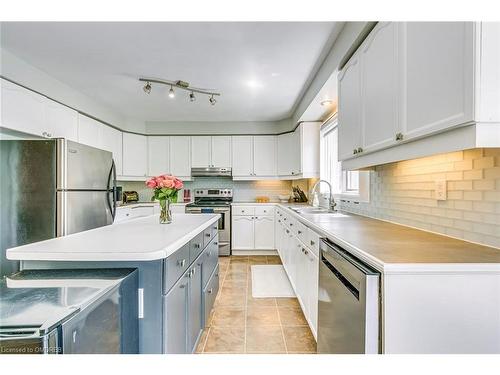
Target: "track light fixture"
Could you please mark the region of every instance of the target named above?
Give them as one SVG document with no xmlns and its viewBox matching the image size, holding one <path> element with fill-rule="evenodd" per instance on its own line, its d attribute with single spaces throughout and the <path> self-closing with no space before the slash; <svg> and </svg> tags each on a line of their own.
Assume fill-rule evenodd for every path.
<svg viewBox="0 0 500 375">
<path fill-rule="evenodd" d="M 151 92 L 152 87 L 150 83 L 151 82 L 146 82 L 145 86 L 144 84 L 143 90 L 146 94 L 150 94 Z"/>
<path fill-rule="evenodd" d="M 170 86 L 169 94 L 167 95 L 171 98 L 174 98 L 175 97 L 175 93 L 172 86 Z"/>
<path fill-rule="evenodd" d="M 175 87 L 182 90 L 190 91 L 189 96 L 190 103 L 196 101 L 195 93 L 202 94 L 210 96 L 209 98 L 209 102 L 211 105 L 215 105 L 217 101 L 216 102 L 215 96 L 220 96 L 221 94 L 210 89 L 205 89 L 193 87 L 190 86 L 189 83 L 181 80 L 174 81 L 166 80 L 155 78 L 146 78 L 140 77 L 138 81 L 145 82 L 143 89 L 144 93 L 150 94 L 152 89 L 152 83 L 155 83 L 170 86 L 168 94 L 169 98 L 175 98 L 174 86 Z"/>
</svg>

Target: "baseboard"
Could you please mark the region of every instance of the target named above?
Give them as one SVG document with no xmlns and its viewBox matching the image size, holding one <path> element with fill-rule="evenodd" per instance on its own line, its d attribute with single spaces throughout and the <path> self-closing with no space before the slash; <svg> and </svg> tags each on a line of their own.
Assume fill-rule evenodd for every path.
<svg viewBox="0 0 500 375">
<path fill-rule="evenodd" d="M 232 251 L 231 255 L 235 256 L 264 255 L 268 255 L 272 256 L 274 255 L 278 255 L 278 254 L 277 250 L 232 250 Z"/>
</svg>

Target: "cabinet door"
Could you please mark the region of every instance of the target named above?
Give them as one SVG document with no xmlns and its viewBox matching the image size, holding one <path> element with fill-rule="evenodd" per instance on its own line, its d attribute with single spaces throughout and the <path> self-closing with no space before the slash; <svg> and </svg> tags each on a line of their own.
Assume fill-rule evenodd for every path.
<svg viewBox="0 0 500 375">
<path fill-rule="evenodd" d="M 186 136 L 170 136 L 170 170 L 172 174 L 178 177 L 189 177 L 191 174 L 191 160 L 190 158 L 191 154 L 190 149 L 191 146 L 190 141 L 190 137 Z"/>
<path fill-rule="evenodd" d="M 338 91 L 339 95 L 338 102 L 338 116 L 339 160 L 347 159 L 354 156 L 354 150 L 361 146 L 361 76 L 359 56 L 355 54 L 339 74 Z"/>
<path fill-rule="evenodd" d="M 253 176 L 254 171 L 253 168 L 253 136 L 232 136 L 232 172 L 233 176 L 245 177 L 246 176 Z"/>
<path fill-rule="evenodd" d="M 80 114 L 78 117 L 78 142 L 86 145 L 98 148 L 102 148 L 101 144 L 102 134 L 102 130 L 103 124 L 93 119 L 86 116 Z"/>
<path fill-rule="evenodd" d="M 319 276 L 319 259 L 311 250 L 307 255 L 308 259 L 307 278 L 308 312 L 309 321 L 311 325 L 311 329 L 316 337 L 317 331 L 318 309 Z"/>
<path fill-rule="evenodd" d="M 217 167 L 231 167 L 231 136 L 212 136 L 211 139 L 211 162 L 212 166 Z"/>
<path fill-rule="evenodd" d="M 14 130 L 40 136 L 48 137 L 45 121 L 45 105 L 46 99 L 42 96 L 8 81 L 1 79 L 1 126 Z"/>
<path fill-rule="evenodd" d="M 297 248 L 296 263 L 296 281 L 295 283 L 297 296 L 301 303 L 303 310 L 304 315 L 308 316 L 309 313 L 308 308 L 309 301 L 308 294 L 308 276 L 307 274 L 309 265 L 308 254 L 306 254 L 307 250 L 305 246 L 299 243 Z"/>
<path fill-rule="evenodd" d="M 102 135 L 101 143 L 102 149 L 112 152 L 116 168 L 117 175 L 123 175 L 123 152 L 122 145 L 123 147 L 122 138 L 122 132 L 118 130 L 106 125 L 102 125 L 101 130 L 101 137 Z"/>
<path fill-rule="evenodd" d="M 406 114 L 404 137 L 408 139 L 441 131 L 448 128 L 473 120 L 473 71 L 474 67 L 473 28 L 473 22 L 408 22 L 403 25 L 402 43 L 406 52 L 404 58 L 404 76 L 405 80 L 404 91 Z"/>
<path fill-rule="evenodd" d="M 292 133 L 288 133 L 277 136 L 278 160 L 278 176 L 288 176 L 292 174 L 293 162 L 291 161 L 292 153 L 297 151 L 292 149 L 293 139 L 292 141 L 293 135 Z"/>
<path fill-rule="evenodd" d="M 254 246 L 255 249 L 264 249 L 269 250 L 275 248 L 275 233 L 274 216 L 256 216 L 254 220 L 255 245 Z"/>
<path fill-rule="evenodd" d="M 147 137 L 140 135 L 127 133 L 123 133 L 123 175 L 128 176 L 147 176 Z"/>
<path fill-rule="evenodd" d="M 380 22 L 372 31 L 361 48 L 362 88 L 362 120 L 363 148 L 364 152 L 380 149 L 391 145 L 396 142 L 395 136 L 398 131 L 399 68 L 398 61 L 398 23 L 390 22 Z"/>
<path fill-rule="evenodd" d="M 277 153 L 276 136 L 254 136 L 253 141 L 254 169 L 255 175 L 260 176 L 277 176 Z"/>
<path fill-rule="evenodd" d="M 188 292 L 189 286 L 187 277 L 183 276 L 169 292 L 165 298 L 165 312 L 166 318 L 165 331 L 165 352 L 171 354 L 182 354 L 187 353 L 187 331 L 188 297 Z"/>
<path fill-rule="evenodd" d="M 292 133 L 290 137 L 290 141 L 291 145 L 289 151 L 290 163 L 291 175 L 299 175 L 302 171 L 302 167 L 301 162 L 302 158 L 302 149 L 300 133 L 300 129 L 301 125 Z"/>
<path fill-rule="evenodd" d="M 233 216 L 232 223 L 232 249 L 245 250 L 254 249 L 254 222 L 253 217 L 249 216 Z"/>
<path fill-rule="evenodd" d="M 63 138 L 77 142 L 78 140 L 78 112 L 70 108 L 49 99 L 46 100 L 45 117 L 46 126 L 50 134 L 49 137 L 58 138 Z"/>
<path fill-rule="evenodd" d="M 190 271 L 189 284 L 189 292 L 188 337 L 188 352 L 190 353 L 194 351 L 199 336 L 203 327 L 202 301 L 203 296 L 202 283 L 202 265 L 201 260 L 194 263 Z"/>
<path fill-rule="evenodd" d="M 170 173 L 170 151 L 169 153 L 170 145 L 170 138 L 166 136 L 148 136 L 148 176 L 156 176 Z"/>
<path fill-rule="evenodd" d="M 192 167 L 208 167 L 212 166 L 211 157 L 211 136 L 192 136 L 191 139 L 191 159 Z"/>
</svg>

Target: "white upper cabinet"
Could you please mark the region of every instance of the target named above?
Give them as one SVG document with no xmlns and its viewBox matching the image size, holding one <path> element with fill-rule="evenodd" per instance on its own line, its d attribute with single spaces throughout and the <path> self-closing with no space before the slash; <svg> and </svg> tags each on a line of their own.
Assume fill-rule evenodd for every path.
<svg viewBox="0 0 500 375">
<path fill-rule="evenodd" d="M 403 128 L 404 138 L 408 139 L 430 134 L 473 120 L 473 97 L 474 57 L 473 22 L 410 22 L 403 24 L 401 36 L 404 48 L 404 73 L 403 91 L 405 99 L 406 117 Z M 378 102 L 384 96 L 380 95 Z"/>
<path fill-rule="evenodd" d="M 231 167 L 231 136 L 193 136 L 191 139 L 191 149 L 192 167 Z"/>
<path fill-rule="evenodd" d="M 9 129 L 47 138 L 64 138 L 75 141 L 77 140 L 77 122 L 78 114 L 75 110 L 49 99 L 44 96 L 10 82 L 2 79 L 1 84 L 1 126 Z"/>
<path fill-rule="evenodd" d="M 361 67 L 359 55 L 355 55 L 349 61 L 339 74 L 338 85 L 338 133 L 339 141 L 338 150 L 340 160 L 346 159 L 362 151 L 361 143 L 362 139 L 361 132 L 361 103 L 362 99 L 361 94 Z"/>
<path fill-rule="evenodd" d="M 156 176 L 170 173 L 170 137 L 166 136 L 148 136 L 148 176 Z"/>
<path fill-rule="evenodd" d="M 498 67 L 500 63 L 500 26 L 487 23 L 459 22 L 417 22 L 403 23 L 379 22 L 343 68 L 338 77 L 339 95 L 338 115 L 339 123 L 339 158 L 345 162 L 341 166 L 346 169 L 357 169 L 397 161 L 471 148 L 500 146 L 500 76 Z"/>
<path fill-rule="evenodd" d="M 109 126 L 103 124 L 100 128 L 100 134 L 101 138 L 100 143 L 100 148 L 112 152 L 116 170 L 117 175 L 123 175 L 123 151 L 122 132 Z"/>
<path fill-rule="evenodd" d="M 175 176 L 184 178 L 185 179 L 190 179 L 191 173 L 191 137 L 187 136 L 170 136 L 170 173 Z"/>
<path fill-rule="evenodd" d="M 103 124 L 89 117 L 80 114 L 78 117 L 78 142 L 86 145 L 98 148 L 102 148 L 102 130 Z"/>
<path fill-rule="evenodd" d="M 277 167 L 279 176 L 287 176 L 292 174 L 292 162 L 290 156 L 291 156 L 293 139 L 292 141 L 292 133 L 287 133 L 278 136 L 277 140 L 278 156 L 278 163 Z"/>
<path fill-rule="evenodd" d="M 140 135 L 128 133 L 123 133 L 123 176 L 140 177 L 146 177 L 147 175 L 148 160 L 147 145 L 147 137 Z"/>
<path fill-rule="evenodd" d="M 291 179 L 310 178 L 319 178 L 319 164 L 320 154 L 319 147 L 320 139 L 319 135 L 321 123 L 317 122 L 303 122 L 296 128 L 294 132 L 283 134 L 277 137 L 277 168 L 279 177 L 286 177 Z"/>
<path fill-rule="evenodd" d="M 78 112 L 70 108 L 46 98 L 45 119 L 46 127 L 49 133 L 48 137 L 55 138 L 64 138 L 73 141 L 78 141 Z"/>
<path fill-rule="evenodd" d="M 1 82 L 1 116 L 2 126 L 14 130 L 39 136 L 47 136 L 48 131 L 45 126 L 45 112 L 46 98 L 22 87 L 2 79 Z"/>
<path fill-rule="evenodd" d="M 211 162 L 211 136 L 192 136 L 191 139 L 191 162 L 192 167 L 210 167 L 212 163 Z"/>
<path fill-rule="evenodd" d="M 253 136 L 232 136 L 232 173 L 233 177 L 249 177 L 254 175 L 253 167 Z"/>
<path fill-rule="evenodd" d="M 277 141 L 275 136 L 254 136 L 253 139 L 253 152 L 254 158 L 253 162 L 254 166 L 254 171 L 255 175 L 260 176 L 277 176 Z"/>
<path fill-rule="evenodd" d="M 232 146 L 231 141 L 231 136 L 211 136 L 211 161 L 212 167 L 231 167 L 231 158 L 232 154 L 231 150 Z"/>
<path fill-rule="evenodd" d="M 364 153 L 396 143 L 395 137 L 398 132 L 398 115 L 399 111 L 398 100 L 400 95 L 399 86 L 398 50 L 397 46 L 398 40 L 397 23 L 391 22 L 383 22 L 378 24 L 369 36 L 361 50 L 362 98 L 362 116 L 361 120 L 363 141 L 362 146 Z M 347 149 L 346 154 L 351 150 Z"/>
</svg>

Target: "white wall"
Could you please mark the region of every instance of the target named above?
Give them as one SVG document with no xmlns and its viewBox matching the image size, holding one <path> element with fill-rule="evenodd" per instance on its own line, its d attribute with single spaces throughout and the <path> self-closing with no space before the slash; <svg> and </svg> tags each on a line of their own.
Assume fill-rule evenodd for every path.
<svg viewBox="0 0 500 375">
<path fill-rule="evenodd" d="M 341 209 L 354 213 L 359 214 L 438 233 L 465 240 L 500 248 L 500 147 L 489 149 L 475 149 L 460 151 L 377 166 L 371 174 L 370 191 L 370 202 L 357 204 L 345 201 L 340 203 Z M 447 200 L 439 201 L 435 199 L 435 184 L 437 180 L 447 180 Z"/>
<path fill-rule="evenodd" d="M 288 131 L 293 128 L 291 118 L 274 122 L 199 122 L 146 122 L 146 132 L 149 134 L 233 134 L 274 134 Z"/>
<path fill-rule="evenodd" d="M 145 132 L 145 126 L 144 122 L 124 117 L 123 115 L 97 102 L 91 98 L 29 64 L 11 53 L 2 47 L 0 50 L 0 74 L 4 77 L 38 92 L 64 104 L 125 130 L 141 132 Z"/>
</svg>

